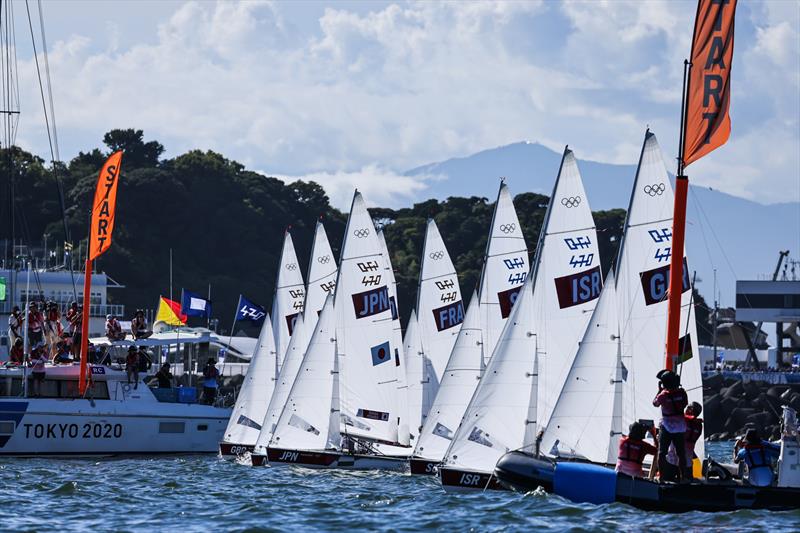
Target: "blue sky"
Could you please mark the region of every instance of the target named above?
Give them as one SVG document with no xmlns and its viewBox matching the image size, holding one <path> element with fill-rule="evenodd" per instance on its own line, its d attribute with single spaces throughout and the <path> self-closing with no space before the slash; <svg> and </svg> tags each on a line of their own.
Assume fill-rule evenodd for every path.
<svg viewBox="0 0 800 533">
<path fill-rule="evenodd" d="M 325 184 L 335 199 L 348 197 L 353 186 L 361 187 L 374 203 L 404 204 L 411 191 L 425 190 L 425 179 L 397 175 L 416 166 L 522 140 L 538 141 L 558 151 L 567 143 L 584 158 L 617 163 L 635 163 L 643 129 L 648 125 L 658 134 L 667 159 L 675 155 L 682 63 L 689 51 L 696 2 L 678 0 L 551 2 L 171 2 L 43 1 L 62 159 L 99 144 L 103 133 L 114 127 L 136 127 L 165 144 L 169 156 L 192 148 L 213 149 L 270 175 L 311 177 Z M 800 200 L 800 2 L 790 1 L 740 1 L 737 13 L 732 108 L 733 132 L 730 144 L 690 167 L 691 180 L 764 203 Z M 22 27 L 18 29 L 22 115 L 19 143 L 44 155 L 46 146 L 29 43 Z M 18 21 L 23 21 L 24 4 L 17 3 Z"/>
</svg>

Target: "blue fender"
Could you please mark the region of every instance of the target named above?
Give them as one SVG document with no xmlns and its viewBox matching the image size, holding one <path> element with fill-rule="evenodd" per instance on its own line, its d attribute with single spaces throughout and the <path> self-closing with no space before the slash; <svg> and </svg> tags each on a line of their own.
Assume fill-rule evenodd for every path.
<svg viewBox="0 0 800 533">
<path fill-rule="evenodd" d="M 599 504 L 615 502 L 617 473 L 610 468 L 592 464 L 564 462 L 559 462 L 555 469 L 553 484 L 554 493 L 575 502 Z"/>
</svg>

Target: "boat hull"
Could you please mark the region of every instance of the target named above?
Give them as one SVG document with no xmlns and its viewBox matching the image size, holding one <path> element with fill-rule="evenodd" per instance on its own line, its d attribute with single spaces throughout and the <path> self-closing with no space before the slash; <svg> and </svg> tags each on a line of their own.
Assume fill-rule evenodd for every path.
<svg viewBox="0 0 800 533">
<path fill-rule="evenodd" d="M 292 450 L 275 448 L 268 448 L 266 457 L 270 465 L 277 464 L 286 464 L 318 469 L 380 470 L 404 471 L 407 467 L 408 459 L 386 456 L 351 454 L 345 454 L 337 452 Z"/>
<path fill-rule="evenodd" d="M 506 490 L 506 488 L 499 483 L 496 477 L 491 473 L 451 468 L 440 466 L 438 470 L 441 483 L 445 491 L 452 492 L 456 492 L 491 489 L 492 490 Z"/>
<path fill-rule="evenodd" d="M 511 452 L 499 460 L 494 474 L 500 483 L 513 490 L 530 491 L 539 487 L 577 502 L 603 503 L 614 501 L 631 505 L 646 510 L 673 512 L 701 511 L 708 512 L 731 511 L 745 509 L 787 510 L 800 508 L 800 488 L 768 487 L 754 487 L 737 480 L 698 482 L 687 484 L 661 483 L 616 473 L 608 466 L 545 461 L 519 452 Z M 560 483 L 560 468 L 568 468 L 584 471 L 579 484 L 567 487 Z M 598 496 L 595 479 L 609 480 L 609 475 L 614 477 L 608 494 Z"/>
<path fill-rule="evenodd" d="M 219 455 L 227 459 L 239 457 L 252 453 L 255 447 L 254 445 L 250 445 L 233 443 L 223 441 L 219 443 Z"/>
<path fill-rule="evenodd" d="M 410 468 L 411 474 L 418 475 L 436 475 L 440 462 L 438 461 L 433 461 L 421 458 L 412 457 L 410 460 Z"/>
</svg>

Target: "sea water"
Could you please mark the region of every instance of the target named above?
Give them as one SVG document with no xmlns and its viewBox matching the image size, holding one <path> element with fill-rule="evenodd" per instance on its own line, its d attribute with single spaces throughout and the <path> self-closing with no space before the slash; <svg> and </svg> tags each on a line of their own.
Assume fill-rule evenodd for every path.
<svg viewBox="0 0 800 533">
<path fill-rule="evenodd" d="M 1 531 L 231 531 L 387 530 L 404 531 L 425 529 L 490 531 L 499 530 L 641 530 L 672 528 L 684 530 L 711 528 L 790 530 L 800 526 L 800 512 L 739 511 L 731 513 L 689 513 L 678 515 L 641 511 L 623 504 L 600 505 L 576 504 L 546 493 L 480 492 L 447 495 L 434 478 L 382 472 L 313 471 L 294 467 L 257 468 L 211 456 L 186 456 L 97 460 L 19 459 L 0 459 L 0 495 L 4 508 L 0 522 Z M 719 459 L 729 457 L 731 444 L 709 444 L 709 452 Z"/>
</svg>

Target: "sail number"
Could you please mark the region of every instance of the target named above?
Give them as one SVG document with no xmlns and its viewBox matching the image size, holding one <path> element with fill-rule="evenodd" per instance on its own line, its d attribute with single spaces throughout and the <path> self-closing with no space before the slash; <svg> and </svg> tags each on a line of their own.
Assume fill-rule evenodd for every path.
<svg viewBox="0 0 800 533">
<path fill-rule="evenodd" d="M 32 424 L 27 423 L 23 425 L 25 429 L 25 438 L 44 439 L 65 439 L 63 438 L 101 439 L 122 438 L 123 428 L 121 424 L 98 423 L 86 423 L 81 425 L 72 423 Z"/>
<path fill-rule="evenodd" d="M 602 287 L 602 279 L 600 267 L 596 267 L 580 272 L 557 278 L 554 279 L 560 308 L 562 309 L 585 303 L 593 300 L 599 297 Z"/>
<path fill-rule="evenodd" d="M 462 301 L 460 299 L 458 302 L 435 309 L 432 311 L 436 325 L 438 331 L 442 331 L 458 325 L 463 322 L 464 312 Z"/>
<path fill-rule="evenodd" d="M 391 304 L 387 286 L 383 286 L 378 288 L 363 292 L 354 294 L 352 296 L 356 318 L 359 319 L 375 315 L 387 311 L 391 309 Z"/>
<path fill-rule="evenodd" d="M 661 267 L 640 273 L 641 284 L 646 305 L 651 305 L 666 300 L 668 296 L 669 281 L 670 273 L 670 267 L 667 265 Z M 686 292 L 690 287 L 690 283 L 686 259 L 684 258 L 683 265 L 682 292 Z"/>
</svg>

